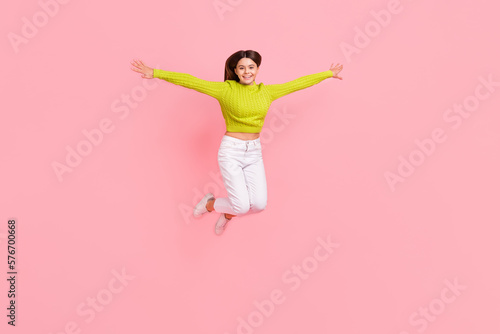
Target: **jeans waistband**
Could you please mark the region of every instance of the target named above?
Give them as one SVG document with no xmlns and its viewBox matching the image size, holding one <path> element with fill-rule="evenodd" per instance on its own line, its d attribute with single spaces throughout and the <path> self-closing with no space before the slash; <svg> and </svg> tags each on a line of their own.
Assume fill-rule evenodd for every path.
<svg viewBox="0 0 500 334">
<path fill-rule="evenodd" d="M 248 145 L 260 143 L 260 137 L 256 139 L 252 140 L 245 140 L 241 139 L 226 135 L 225 134 L 222 138 L 222 141 L 227 141 L 232 142 L 238 144 L 246 144 Z"/>
</svg>

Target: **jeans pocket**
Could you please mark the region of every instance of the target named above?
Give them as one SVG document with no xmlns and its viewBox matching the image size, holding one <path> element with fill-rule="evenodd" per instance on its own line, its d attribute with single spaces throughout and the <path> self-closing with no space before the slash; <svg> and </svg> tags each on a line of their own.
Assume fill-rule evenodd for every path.
<svg viewBox="0 0 500 334">
<path fill-rule="evenodd" d="M 222 143 L 220 147 L 219 146 L 218 155 L 220 157 L 229 157 L 233 155 L 234 155 L 235 148 L 230 144 L 232 143 Z"/>
</svg>

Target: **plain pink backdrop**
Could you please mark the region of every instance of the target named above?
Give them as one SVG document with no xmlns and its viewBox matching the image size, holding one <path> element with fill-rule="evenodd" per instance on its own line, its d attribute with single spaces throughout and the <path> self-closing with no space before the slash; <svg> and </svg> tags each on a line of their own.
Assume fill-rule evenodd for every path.
<svg viewBox="0 0 500 334">
<path fill-rule="evenodd" d="M 0 221 L 0 305 L 1 333 L 212 333 L 216 334 L 335 333 L 351 334 L 500 333 L 498 214 L 500 154 L 500 65 L 498 5 L 491 1 L 310 1 L 215 0 L 118 2 L 72 1 L 55 6 L 55 0 L 6 3 L 0 15 L 2 35 Z M 261 137 L 268 184 L 268 207 L 260 214 L 235 218 L 221 237 L 214 235 L 215 212 L 195 221 L 189 215 L 193 206 L 207 190 L 224 197 L 217 162 L 217 149 L 226 127 L 217 101 L 209 96 L 157 79 L 147 80 L 130 70 L 130 61 L 137 57 L 152 67 L 191 74 L 206 80 L 223 81 L 225 59 L 234 51 L 256 49 L 264 58 L 256 81 L 271 85 L 329 69 L 331 63 L 343 63 L 342 81 L 331 79 L 274 101 L 268 113 Z M 7 219 L 17 219 L 17 328 L 7 325 Z M 79 147 L 89 154 L 59 179 L 52 164 L 64 164 L 68 150 Z M 85 132 L 98 128 L 103 121 L 109 131 L 91 147 L 85 146 Z M 457 118 L 454 106 L 469 102 L 470 116 Z M 411 159 L 418 165 L 401 177 L 401 159 Z M 432 146 L 429 141 L 435 128 L 447 139 Z M 329 239 L 338 246 L 330 254 L 317 239 Z M 429 154 L 418 153 L 417 141 L 426 142 Z M 390 186 L 386 174 L 399 175 L 401 181 Z M 281 293 L 281 304 L 269 304 L 273 293 Z M 476 88 L 489 77 L 495 84 Z M 26 28 L 36 20 L 37 30 Z M 121 271 L 129 278 L 115 279 Z"/>
</svg>

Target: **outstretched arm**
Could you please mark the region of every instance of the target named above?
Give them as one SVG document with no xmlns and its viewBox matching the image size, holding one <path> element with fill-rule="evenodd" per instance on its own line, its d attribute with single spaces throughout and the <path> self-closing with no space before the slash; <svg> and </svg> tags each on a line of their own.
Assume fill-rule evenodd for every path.
<svg viewBox="0 0 500 334">
<path fill-rule="evenodd" d="M 328 78 L 336 78 L 341 80 L 343 79 L 337 75 L 342 70 L 343 66 L 338 64 L 334 67 L 332 63 L 331 69 L 321 72 L 300 77 L 296 79 L 283 84 L 265 85 L 266 89 L 267 88 L 272 100 L 274 100 L 291 93 L 309 87 L 318 83 Z"/>
<path fill-rule="evenodd" d="M 228 86 L 226 82 L 207 81 L 198 78 L 186 73 L 175 72 L 158 69 L 154 69 L 147 66 L 140 60 L 133 60 L 132 65 L 136 68 L 131 68 L 132 70 L 143 74 L 142 78 L 157 78 L 162 79 L 171 83 L 195 90 L 213 97 L 217 99 L 221 98 L 225 89 Z"/>
</svg>

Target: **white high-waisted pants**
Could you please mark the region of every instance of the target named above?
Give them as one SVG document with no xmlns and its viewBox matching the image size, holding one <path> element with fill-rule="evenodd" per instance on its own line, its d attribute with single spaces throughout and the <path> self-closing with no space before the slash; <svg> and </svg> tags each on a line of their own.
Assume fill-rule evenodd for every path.
<svg viewBox="0 0 500 334">
<path fill-rule="evenodd" d="M 214 211 L 221 213 L 227 213 L 233 215 L 240 216 L 246 214 L 256 213 L 265 209 L 267 202 L 267 184 L 261 148 L 260 138 L 253 140 L 244 140 L 225 135 L 222 138 L 218 152 L 218 162 L 224 184 L 227 191 L 228 197 L 217 198 L 214 202 Z"/>
</svg>

